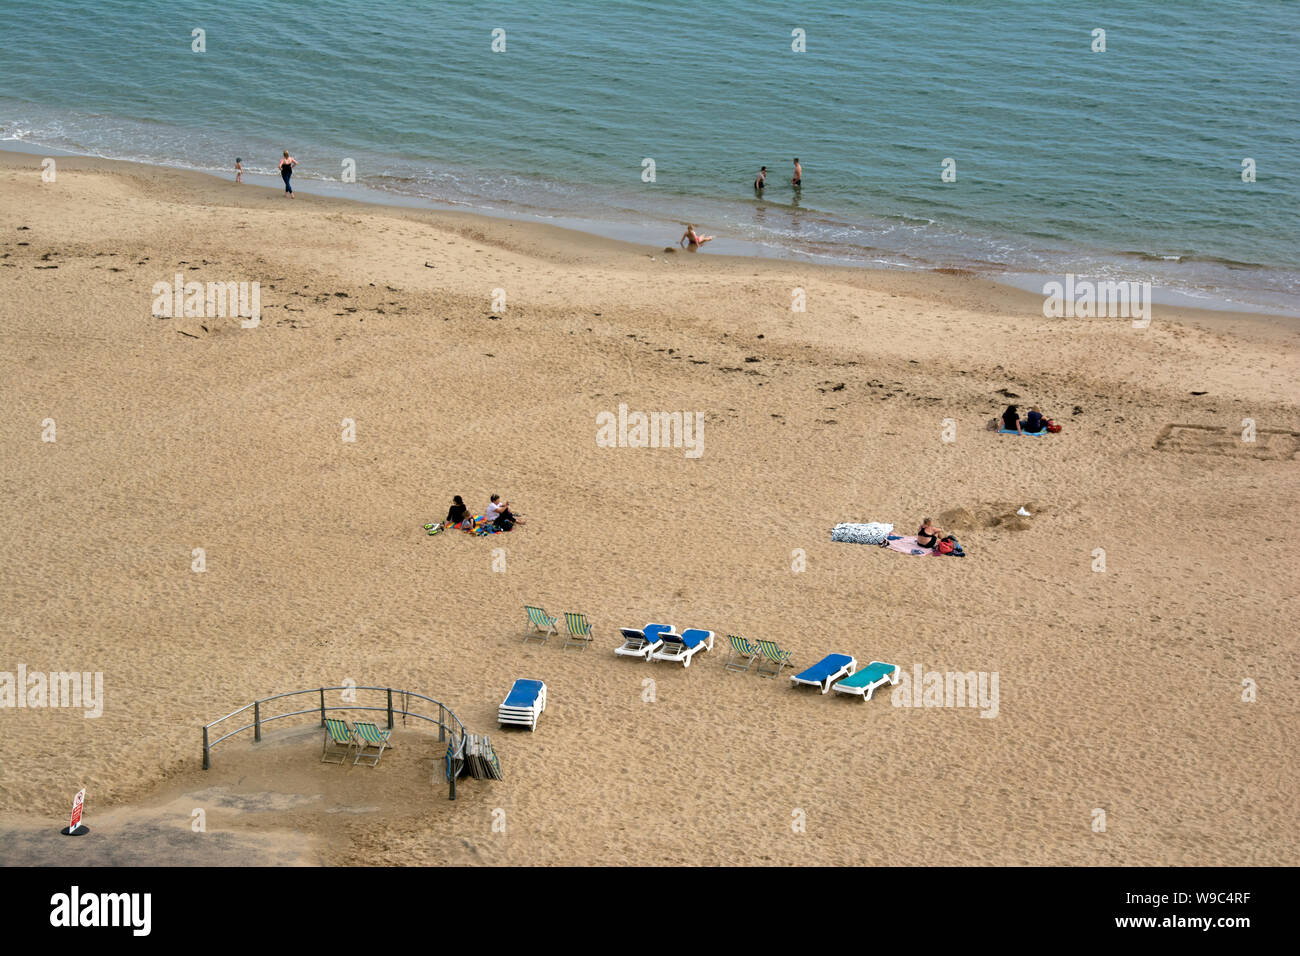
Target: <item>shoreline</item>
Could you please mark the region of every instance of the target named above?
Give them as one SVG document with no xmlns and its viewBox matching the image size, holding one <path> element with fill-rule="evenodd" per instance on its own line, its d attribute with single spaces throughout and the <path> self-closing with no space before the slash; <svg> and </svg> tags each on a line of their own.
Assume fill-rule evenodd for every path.
<svg viewBox="0 0 1300 956">
<path fill-rule="evenodd" d="M 469 226 L 486 221 L 519 225 L 538 231 L 538 235 L 589 254 L 597 248 L 658 256 L 670 244 L 674 255 L 702 257 L 710 262 L 727 262 L 760 269 L 810 268 L 826 274 L 844 273 L 867 278 L 866 288 L 904 290 L 912 294 L 948 290 L 969 293 L 971 283 L 985 284 L 992 296 L 1015 310 L 1041 313 L 1044 294 L 1032 290 L 1035 284 L 1060 277 L 1030 273 L 1008 273 L 998 277 L 967 270 L 936 267 L 922 270 L 834 261 L 819 262 L 799 250 L 783 249 L 784 254 L 762 255 L 760 244 L 721 237 L 705 252 L 690 253 L 666 239 L 664 246 L 653 243 L 616 223 L 573 219 L 552 222 L 540 216 L 440 207 L 427 200 L 353 186 L 366 195 L 352 196 L 347 186 L 323 180 L 305 180 L 314 188 L 324 187 L 324 192 L 296 192 L 295 202 L 305 199 L 449 224 Z M 1188 305 L 1188 296 L 1152 288 L 1153 321 L 1171 321 L 1220 332 L 1261 334 L 1268 336 L 1300 334 L 1300 316 L 1246 308 L 1224 300 L 1215 305 Z M 86 155 L 55 148 L 43 150 L 22 141 L 0 141 L 0 168 L 21 168 L 28 165 L 17 157 L 51 155 L 67 162 L 67 168 L 120 172 L 148 181 L 162 181 L 167 177 L 193 184 L 206 202 L 237 200 L 237 193 L 219 197 L 208 191 L 233 186 L 233 171 L 227 176 L 207 171 Z M 275 177 L 245 172 L 243 187 L 280 196 L 283 191 Z M 39 176 L 39 164 L 31 166 Z"/>
</svg>

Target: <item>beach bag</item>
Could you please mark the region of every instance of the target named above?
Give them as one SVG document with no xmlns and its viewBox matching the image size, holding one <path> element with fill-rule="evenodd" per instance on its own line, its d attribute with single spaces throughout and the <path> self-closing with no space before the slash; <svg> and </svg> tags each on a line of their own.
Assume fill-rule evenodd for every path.
<svg viewBox="0 0 1300 956">
<path fill-rule="evenodd" d="M 946 538 L 939 541 L 936 549 L 938 554 L 945 555 L 953 554 L 955 542 L 952 538 Z"/>
<path fill-rule="evenodd" d="M 1062 426 L 1049 418 L 1046 422 L 1046 430 L 1050 433 L 1058 433 L 1062 431 Z"/>
</svg>

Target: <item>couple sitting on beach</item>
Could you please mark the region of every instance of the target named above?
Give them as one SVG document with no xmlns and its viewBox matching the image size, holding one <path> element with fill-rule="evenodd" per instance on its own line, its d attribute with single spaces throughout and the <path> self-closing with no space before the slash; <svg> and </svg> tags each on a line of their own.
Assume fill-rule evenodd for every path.
<svg viewBox="0 0 1300 956">
<path fill-rule="evenodd" d="M 490 530 L 496 532 L 510 531 L 515 525 L 524 523 L 522 519 L 509 511 L 509 503 L 501 501 L 499 494 L 492 494 L 484 515 L 472 516 L 460 495 L 455 495 L 445 520 L 436 526 L 425 526 L 431 535 L 447 528 L 458 527 L 465 531 Z"/>
<path fill-rule="evenodd" d="M 1036 435 L 1046 432 L 1058 432 L 1062 429 L 1051 420 L 1044 417 L 1038 408 L 1031 407 L 1025 418 L 1021 419 L 1018 414 L 1017 406 L 1013 404 L 1008 406 L 1002 414 L 1000 429 L 1007 432 Z"/>
</svg>

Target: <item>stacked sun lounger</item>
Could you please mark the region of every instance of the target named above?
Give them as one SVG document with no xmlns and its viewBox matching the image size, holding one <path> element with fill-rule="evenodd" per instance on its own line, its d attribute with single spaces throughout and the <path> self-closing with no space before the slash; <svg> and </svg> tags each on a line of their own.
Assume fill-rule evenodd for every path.
<svg viewBox="0 0 1300 956">
<path fill-rule="evenodd" d="M 546 684 L 541 680 L 517 679 L 508 695 L 499 707 L 498 722 L 503 725 L 509 724 L 527 726 L 535 732 L 538 718 L 546 706 Z"/>
</svg>

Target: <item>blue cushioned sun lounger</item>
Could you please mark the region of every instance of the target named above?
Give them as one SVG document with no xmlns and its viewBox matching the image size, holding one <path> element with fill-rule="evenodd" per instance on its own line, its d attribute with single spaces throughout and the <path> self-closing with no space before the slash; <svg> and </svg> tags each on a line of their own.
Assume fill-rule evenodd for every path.
<svg viewBox="0 0 1300 956">
<path fill-rule="evenodd" d="M 828 692 L 832 683 L 840 678 L 853 673 L 856 668 L 856 660 L 850 656 L 839 654 L 831 654 L 799 674 L 790 677 L 794 684 L 805 684 L 820 687 L 822 695 Z"/>
<path fill-rule="evenodd" d="M 691 659 L 699 650 L 711 650 L 714 642 L 714 632 L 701 629 L 687 629 L 679 635 L 671 631 L 664 632 L 660 635 L 663 641 L 663 647 L 651 655 L 651 659 L 679 662 L 689 668 Z"/>
<path fill-rule="evenodd" d="M 624 640 L 623 645 L 615 649 L 615 655 L 627 656 L 649 660 L 651 654 L 663 647 L 662 633 L 674 631 L 672 625 L 648 624 L 643 629 L 627 628 L 619 628 Z"/>
</svg>

